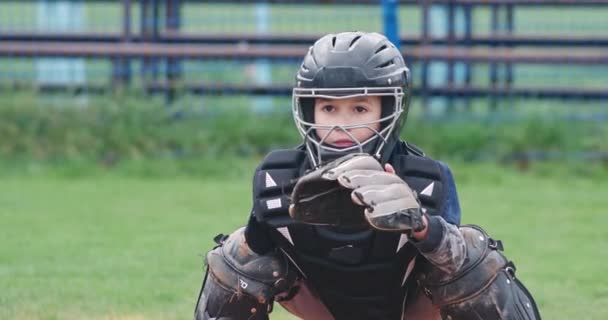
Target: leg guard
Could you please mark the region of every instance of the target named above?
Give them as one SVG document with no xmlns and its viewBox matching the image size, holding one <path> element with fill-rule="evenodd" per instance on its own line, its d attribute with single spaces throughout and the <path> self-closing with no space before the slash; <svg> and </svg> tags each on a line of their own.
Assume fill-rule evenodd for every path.
<svg viewBox="0 0 608 320">
<path fill-rule="evenodd" d="M 454 274 L 447 274 L 436 268 L 431 267 L 429 271 L 422 274 L 420 284 L 436 306 L 440 307 L 443 318 L 450 320 L 536 320 L 540 319 L 540 315 L 532 296 L 520 281 L 515 276 L 515 267 L 502 253 L 502 242 L 491 239 L 481 228 L 475 226 L 461 226 L 461 231 L 467 245 L 467 257 L 463 266 Z"/>
<path fill-rule="evenodd" d="M 274 296 L 289 289 L 296 280 L 296 272 L 290 268 L 287 258 L 279 253 L 274 252 L 261 256 L 256 254 L 250 249 L 245 240 L 243 229 L 239 229 L 207 254 L 207 270 L 195 311 L 195 320 L 240 320 L 245 319 L 266 320 L 271 310 Z"/>
</svg>

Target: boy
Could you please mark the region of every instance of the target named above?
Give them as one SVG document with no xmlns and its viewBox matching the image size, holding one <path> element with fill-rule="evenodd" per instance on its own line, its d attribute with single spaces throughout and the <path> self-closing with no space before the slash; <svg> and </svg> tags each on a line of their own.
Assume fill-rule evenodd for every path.
<svg viewBox="0 0 608 320">
<path fill-rule="evenodd" d="M 398 139 L 409 108 L 409 72 L 399 51 L 383 36 L 375 33 L 348 32 L 323 36 L 311 47 L 298 72 L 293 93 L 293 111 L 295 123 L 304 140 L 303 146 L 290 150 L 281 150 L 270 153 L 255 172 L 252 213 L 246 227 L 218 240 L 219 245 L 207 255 L 208 269 L 195 312 L 196 319 L 267 319 L 275 300 L 296 316 L 307 320 L 344 319 L 541 319 L 532 297 L 514 275 L 514 266 L 500 253 L 501 245 L 476 226 L 460 226 L 460 210 L 455 184 L 448 166 L 424 156 L 422 151 Z"/>
</svg>

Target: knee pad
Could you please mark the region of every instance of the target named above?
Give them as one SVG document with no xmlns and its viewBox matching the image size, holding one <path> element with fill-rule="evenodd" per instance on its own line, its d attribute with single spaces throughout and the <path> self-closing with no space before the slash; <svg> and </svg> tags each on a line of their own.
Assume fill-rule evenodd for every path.
<svg viewBox="0 0 608 320">
<path fill-rule="evenodd" d="M 453 320 L 482 320 L 486 319 L 505 320 L 537 320 L 541 318 L 533 298 L 520 280 L 515 277 L 515 266 L 502 253 L 502 243 L 489 237 L 484 230 L 477 226 L 467 225 L 460 228 L 466 244 L 467 256 L 463 265 L 455 274 L 448 274 L 431 266 L 421 277 L 420 284 L 436 306 L 440 307 L 443 318 Z"/>
<path fill-rule="evenodd" d="M 195 312 L 196 320 L 224 319 L 229 320 L 251 319 L 266 320 L 271 312 L 274 296 L 287 290 L 294 284 L 297 277 L 296 271 L 292 269 L 287 258 L 279 251 L 272 251 L 261 256 L 251 250 L 244 237 L 244 229 L 238 229 L 206 255 L 207 270 Z"/>
</svg>

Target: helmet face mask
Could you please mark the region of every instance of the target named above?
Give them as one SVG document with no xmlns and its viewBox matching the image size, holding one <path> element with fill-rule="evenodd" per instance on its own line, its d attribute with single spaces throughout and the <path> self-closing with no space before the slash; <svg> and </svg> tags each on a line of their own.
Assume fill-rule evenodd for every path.
<svg viewBox="0 0 608 320">
<path fill-rule="evenodd" d="M 401 87 L 381 87 L 369 88 L 317 88 L 313 89 L 299 88 L 293 88 L 292 110 L 295 124 L 302 137 L 311 162 L 315 167 L 326 161 L 348 153 L 358 152 L 363 153 L 368 153 L 380 159 L 383 148 L 387 143 L 391 135 L 398 126 L 400 117 L 403 112 L 403 101 L 404 94 Z M 349 125 L 324 125 L 315 123 L 313 119 L 314 99 L 318 98 L 331 99 L 344 99 L 361 97 L 368 96 L 391 97 L 392 105 L 382 105 L 382 116 L 377 120 Z M 335 131 L 341 131 L 347 135 L 354 145 L 342 148 L 326 143 L 327 138 Z M 359 141 L 349 130 L 364 128 L 371 131 L 371 136 L 363 141 Z M 327 130 L 325 134 L 319 137 L 316 130 Z M 379 129 L 374 129 L 375 124 L 379 124 Z M 301 102 L 308 101 L 308 105 Z M 391 109 L 390 113 L 384 110 Z"/>
<path fill-rule="evenodd" d="M 382 162 L 387 161 L 394 147 L 399 140 L 399 135 L 409 108 L 409 71 L 398 49 L 385 37 L 377 33 L 345 32 L 337 34 L 329 34 L 319 39 L 308 51 L 296 76 L 296 85 L 293 90 L 292 103 L 292 110 L 295 124 L 304 141 L 305 146 L 314 167 L 349 153 L 358 152 L 367 153 L 376 157 Z M 375 120 L 351 125 L 329 124 L 315 124 L 315 99 L 345 99 L 378 95 L 381 100 L 381 116 Z M 335 131 L 340 131 L 352 141 L 354 145 L 342 148 L 327 143 L 327 138 Z M 360 142 L 349 130 L 370 129 L 371 136 Z"/>
</svg>

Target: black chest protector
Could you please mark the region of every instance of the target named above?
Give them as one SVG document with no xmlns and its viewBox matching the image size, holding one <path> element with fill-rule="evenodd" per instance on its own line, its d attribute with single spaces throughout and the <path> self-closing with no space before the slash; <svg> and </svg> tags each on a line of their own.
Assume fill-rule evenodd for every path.
<svg viewBox="0 0 608 320">
<path fill-rule="evenodd" d="M 401 319 L 408 291 L 414 283 L 409 276 L 415 265 L 417 251 L 405 235 L 380 231 L 371 228 L 355 229 L 309 225 L 296 222 L 288 215 L 289 197 L 295 182 L 309 166 L 305 152 L 299 149 L 274 151 L 267 156 L 256 171 L 254 178 L 253 198 L 254 204 L 253 213 L 257 222 L 268 227 L 274 241 L 291 260 L 337 320 L 346 319 Z M 443 171 L 437 162 L 423 156 L 422 152 L 403 143 L 390 161 L 399 176 L 405 180 L 418 194 L 424 210 L 433 216 L 442 212 L 446 197 Z"/>
</svg>

